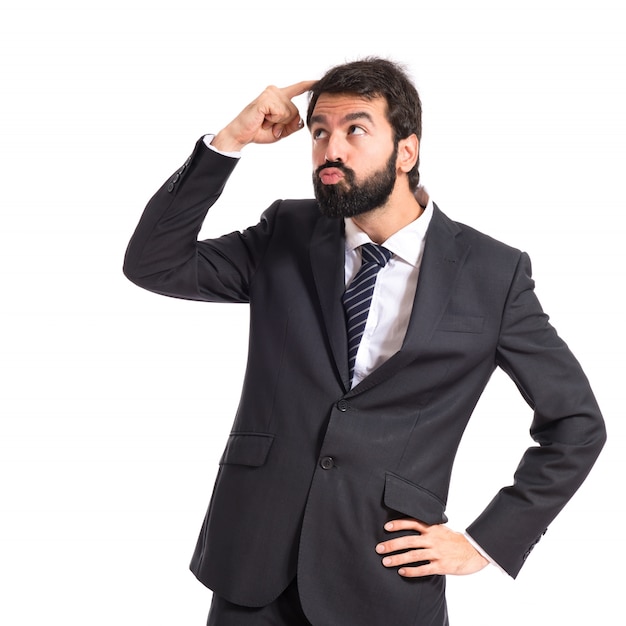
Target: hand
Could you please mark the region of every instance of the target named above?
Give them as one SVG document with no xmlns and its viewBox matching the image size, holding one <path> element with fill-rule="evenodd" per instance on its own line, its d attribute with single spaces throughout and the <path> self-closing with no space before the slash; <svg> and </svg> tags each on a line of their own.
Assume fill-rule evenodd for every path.
<svg viewBox="0 0 626 626">
<path fill-rule="evenodd" d="M 229 124 L 216 135 L 211 144 L 219 150 L 226 151 L 239 151 L 246 145 L 250 143 L 266 144 L 275 142 L 301 129 L 304 125 L 297 108 L 292 102 L 293 98 L 304 93 L 312 88 L 316 81 L 303 81 L 284 88 L 272 86 L 267 87 L 260 96 L 252 102 Z"/>
<path fill-rule="evenodd" d="M 394 532 L 406 530 L 417 531 L 417 535 L 409 534 L 380 543 L 376 547 L 377 553 L 388 555 L 383 558 L 382 562 L 385 567 L 399 567 L 398 574 L 407 577 L 419 577 L 433 575 L 462 575 L 471 574 L 481 570 L 489 563 L 469 542 L 463 534 L 455 532 L 444 525 L 428 525 L 415 519 L 401 519 L 388 522 L 385 526 L 385 530 Z M 425 561 L 428 563 L 418 566 L 408 567 L 407 564 Z"/>
</svg>

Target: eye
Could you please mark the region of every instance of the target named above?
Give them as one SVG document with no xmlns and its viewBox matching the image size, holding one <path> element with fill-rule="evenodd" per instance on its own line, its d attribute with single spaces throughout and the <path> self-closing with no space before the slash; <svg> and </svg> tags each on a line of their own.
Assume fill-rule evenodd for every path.
<svg viewBox="0 0 626 626">
<path fill-rule="evenodd" d="M 317 128 L 312 131 L 312 138 L 315 140 L 324 139 L 327 135 L 326 131 L 325 130 L 321 128 Z"/>
<path fill-rule="evenodd" d="M 354 135 L 362 135 L 366 134 L 366 130 L 359 126 L 354 125 L 349 128 L 349 134 Z"/>
</svg>

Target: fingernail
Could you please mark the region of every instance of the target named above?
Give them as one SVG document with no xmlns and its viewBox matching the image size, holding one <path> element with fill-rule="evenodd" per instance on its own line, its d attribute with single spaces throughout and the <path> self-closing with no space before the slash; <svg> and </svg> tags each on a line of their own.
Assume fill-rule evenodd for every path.
<svg viewBox="0 0 626 626">
<path fill-rule="evenodd" d="M 385 557 L 382 561 L 383 565 L 387 566 L 390 565 L 392 560 L 391 557 Z"/>
<path fill-rule="evenodd" d="M 398 574 L 402 576 L 404 576 L 406 574 L 406 570 L 403 568 L 402 568 L 398 570 Z"/>
<path fill-rule="evenodd" d="M 382 544 L 378 544 L 376 547 L 376 551 L 379 553 L 383 553 L 385 550 L 385 546 Z"/>
<path fill-rule="evenodd" d="M 387 530 L 392 530 L 393 528 L 393 523 L 391 522 L 389 522 L 385 524 L 384 528 Z"/>
</svg>

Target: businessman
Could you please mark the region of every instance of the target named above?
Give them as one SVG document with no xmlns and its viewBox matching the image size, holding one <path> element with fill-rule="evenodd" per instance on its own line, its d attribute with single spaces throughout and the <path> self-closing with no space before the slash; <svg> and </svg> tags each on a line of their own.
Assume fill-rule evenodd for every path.
<svg viewBox="0 0 626 626">
<path fill-rule="evenodd" d="M 535 544 L 587 476 L 607 437 L 602 416 L 582 367 L 549 322 L 534 293 L 529 256 L 447 217 L 419 184 L 421 105 L 416 89 L 401 66 L 382 58 L 369 58 L 332 67 L 319 81 L 306 81 L 285 88 L 269 87 L 220 132 L 200 138 L 192 154 L 151 199 L 126 250 L 125 276 L 142 287 L 163 295 L 212 302 L 250 304 L 249 355 L 241 398 L 191 565 L 192 572 L 214 592 L 208 624 L 218 626 L 269 624 L 329 626 L 442 626 L 448 623 L 445 595 L 445 575 L 473 574 L 489 564 L 516 577 Z M 536 444 L 525 452 L 509 485 L 502 488 L 464 532 L 449 528 L 445 511 L 453 462 L 462 434 L 482 392 L 497 366 L 510 376 L 529 405 L 530 431 Z M 253 227 L 214 239 L 197 241 L 206 212 L 218 199 L 246 144 L 284 141 L 307 125 L 311 135 L 315 200 L 277 200 Z M 292 99 L 308 91 L 310 96 L 305 123 Z M 217 340 L 226 330 L 208 327 Z"/>
</svg>

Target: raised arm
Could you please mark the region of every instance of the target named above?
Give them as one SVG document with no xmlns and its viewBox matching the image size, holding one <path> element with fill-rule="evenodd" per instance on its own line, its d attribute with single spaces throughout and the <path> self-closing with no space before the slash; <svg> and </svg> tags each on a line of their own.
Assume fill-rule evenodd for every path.
<svg viewBox="0 0 626 626">
<path fill-rule="evenodd" d="M 124 273 L 131 281 L 144 288 L 167 296 L 214 301 L 247 301 L 247 283 L 271 235 L 270 216 L 273 211 L 268 211 L 259 224 L 241 233 L 233 233 L 215 240 L 198 241 L 198 235 L 209 208 L 217 201 L 238 160 L 209 149 L 202 138 L 188 159 L 170 177 L 149 201 L 127 248 L 124 264 Z M 304 81 L 285 88 L 269 87 L 213 138 L 212 147 L 222 152 L 240 151 L 247 143 L 273 143 L 302 128 L 301 116 L 291 99 L 305 92 L 313 85 L 314 81 Z"/>
</svg>

